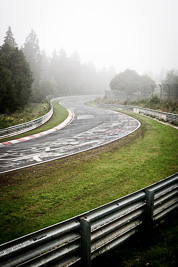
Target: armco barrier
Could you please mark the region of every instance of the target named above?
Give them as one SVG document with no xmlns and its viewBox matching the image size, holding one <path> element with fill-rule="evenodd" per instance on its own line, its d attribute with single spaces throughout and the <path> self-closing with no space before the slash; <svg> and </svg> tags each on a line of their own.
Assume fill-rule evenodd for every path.
<svg viewBox="0 0 178 267">
<path fill-rule="evenodd" d="M 178 114 L 170 113 L 168 113 L 160 111 L 149 109 L 137 107 L 133 107 L 133 112 L 141 114 L 150 116 L 160 120 L 163 120 L 178 125 Z"/>
<path fill-rule="evenodd" d="M 78 266 L 87 267 L 91 266 L 91 260 L 98 255 L 107 251 L 123 242 L 139 230 L 140 226 L 145 227 L 145 230 L 150 227 L 150 223 L 157 222 L 170 212 L 178 207 L 178 173 L 159 182 L 107 204 L 85 213 L 65 221 L 22 237 L 4 244 L 0 245 L 0 261 L 3 267 L 18 266 L 60 266 Z"/>
<path fill-rule="evenodd" d="M 12 136 L 26 132 L 34 129 L 42 125 L 48 121 L 52 116 L 53 114 L 53 109 L 51 102 L 52 103 L 50 100 L 50 111 L 46 114 L 34 120 L 28 122 L 13 126 L 2 129 L 0 129 L 0 139 L 1 139 Z"/>
<path fill-rule="evenodd" d="M 94 104 L 98 107 L 111 109 L 126 110 L 143 115 L 147 115 L 157 119 L 166 121 L 178 125 L 178 114 L 164 112 L 156 110 L 148 109 L 149 108 L 144 108 L 136 106 L 129 105 L 111 104 Z"/>
</svg>

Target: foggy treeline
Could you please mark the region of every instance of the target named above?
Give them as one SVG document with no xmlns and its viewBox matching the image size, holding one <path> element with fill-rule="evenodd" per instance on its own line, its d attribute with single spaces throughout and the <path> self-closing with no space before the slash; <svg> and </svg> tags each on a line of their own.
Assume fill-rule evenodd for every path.
<svg viewBox="0 0 178 267">
<path fill-rule="evenodd" d="M 154 91 L 155 85 L 155 81 L 150 78 L 149 76 L 145 75 L 140 75 L 134 70 L 126 69 L 125 71 L 118 74 L 111 80 L 110 84 L 111 90 L 115 90 L 124 91 L 131 97 L 132 96 L 136 93 L 139 93 L 143 95 L 148 94 L 149 94 Z"/>
<path fill-rule="evenodd" d="M 91 62 L 82 64 L 81 63 L 78 53 L 74 52 L 70 57 L 67 57 L 64 49 L 60 49 L 59 51 L 54 50 L 52 57 L 47 57 L 44 51 L 43 51 L 41 59 L 41 65 L 42 69 L 41 76 L 41 80 L 42 86 L 46 86 L 46 90 L 48 87 L 48 94 L 52 94 L 57 96 L 64 95 L 89 94 L 104 94 L 104 92 L 109 86 L 110 81 L 115 74 L 113 67 L 108 70 L 104 69 L 100 71 L 96 71 L 95 66 Z"/>
<path fill-rule="evenodd" d="M 104 91 L 108 88 L 110 81 L 115 74 L 115 70 L 112 67 L 108 70 L 104 69 L 98 72 L 95 67 L 92 63 L 81 63 L 80 58 L 77 52 L 74 52 L 69 58 L 64 49 L 54 50 L 51 57 L 46 55 L 45 51 L 40 52 L 40 49 L 38 45 L 38 40 L 36 35 L 33 30 L 27 38 L 24 46 L 23 51 L 30 65 L 33 72 L 34 78 L 34 85 L 36 92 L 33 96 L 33 101 L 41 101 L 44 97 L 49 95 L 54 96 L 58 96 L 82 94 L 104 94 Z M 31 54 L 35 55 L 34 59 Z M 31 53 L 33 49 L 34 53 Z"/>
<path fill-rule="evenodd" d="M 9 26 L 3 44 L 0 48 L 0 112 L 5 113 L 12 112 L 23 107 L 29 102 L 41 102 L 47 98 L 70 95 L 77 95 L 88 94 L 103 95 L 110 85 L 111 90 L 127 91 L 125 92 L 131 96 L 132 96 L 136 93 L 141 95 L 153 93 L 155 87 L 155 81 L 147 75 L 139 75 L 136 71 L 127 69 L 127 70 L 116 75 L 114 68 L 104 69 L 97 71 L 95 67 L 92 63 L 81 63 L 80 58 L 76 51 L 72 55 L 68 56 L 63 48 L 59 48 L 59 50 L 54 50 L 51 56 L 47 56 L 46 51 L 41 51 L 36 33 L 32 30 L 25 40 L 24 45 L 19 49 L 17 45 L 10 26 Z M 174 91 L 174 96 L 177 97 L 177 92 L 178 76 L 176 71 L 170 71 L 164 77 L 161 83 L 176 84 L 174 89 L 171 86 L 163 88 L 164 92 L 167 90 L 169 94 Z M 160 77 L 163 77 L 163 72 Z"/>
<path fill-rule="evenodd" d="M 29 64 L 26 59 L 24 53 L 18 49 L 10 27 L 9 28 L 5 37 L 4 44 L 0 48 L 0 113 L 4 113 L 3 114 L 15 111 L 22 108 L 29 102 L 31 95 L 33 79 Z"/>
<path fill-rule="evenodd" d="M 134 100 L 150 98 L 158 94 L 162 101 L 163 97 L 165 101 L 169 101 L 178 102 L 178 71 L 174 70 L 167 71 L 162 80 L 158 84 L 146 74 L 140 75 L 134 70 L 126 69 L 125 71 L 118 74 L 111 79 L 110 86 L 112 92 L 113 90 L 113 94 L 107 93 L 108 98 L 112 96 L 112 98 L 116 97 L 118 99 L 127 101 L 128 100 Z"/>
<path fill-rule="evenodd" d="M 4 44 L 0 48 L 0 54 L 1 52 L 0 61 L 1 69 L 3 69 L 3 73 L 1 73 L 1 92 L 0 101 L 6 109 L 10 110 L 18 109 L 20 102 L 18 102 L 19 96 L 25 104 L 28 100 L 32 102 L 40 102 L 46 99 L 47 96 L 53 97 L 58 96 L 85 94 L 104 94 L 104 92 L 109 86 L 110 81 L 116 73 L 113 67 L 108 70 L 104 69 L 98 72 L 92 63 L 81 63 L 80 58 L 77 52 L 74 52 L 71 56 L 67 56 L 65 50 L 61 48 L 53 51 L 52 56 L 47 56 L 45 51 L 41 51 L 36 33 L 35 33 L 33 29 L 27 37 L 23 46 L 19 49 L 17 45 L 11 29 L 11 27 L 9 27 L 4 40 Z M 19 62 L 18 66 L 13 65 L 16 70 L 13 70 L 10 64 L 12 64 L 12 60 L 17 61 L 17 57 L 13 56 L 14 51 L 17 53 L 23 53 L 28 64 L 29 64 L 33 80 L 32 85 L 29 79 L 25 87 L 24 77 L 19 78 L 23 70 L 23 66 L 20 70 L 19 66 L 24 64 Z M 23 95 L 22 93 L 28 86 L 28 94 Z M 24 85 L 24 89 L 20 89 L 14 87 L 19 87 L 20 83 Z M 7 58 L 11 58 L 11 63 L 7 64 Z M 30 78 L 30 74 L 28 70 L 25 75 Z M 30 98 L 29 95 L 29 87 L 31 87 Z M 11 98 L 10 104 L 8 98 Z M 23 103 L 19 106 L 23 107 Z"/>
</svg>

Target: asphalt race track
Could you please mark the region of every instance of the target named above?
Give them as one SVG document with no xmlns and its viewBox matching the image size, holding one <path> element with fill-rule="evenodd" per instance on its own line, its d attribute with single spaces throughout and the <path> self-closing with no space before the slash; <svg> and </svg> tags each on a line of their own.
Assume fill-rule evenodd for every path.
<svg viewBox="0 0 178 267">
<path fill-rule="evenodd" d="M 34 139 L 29 140 L 27 141 L 0 147 L 0 173 L 6 172 L 25 167 L 64 157 L 103 145 L 121 138 L 131 133 L 140 127 L 140 122 L 132 117 L 113 111 L 109 110 L 96 108 L 85 105 L 86 102 L 94 99 L 94 96 L 75 96 L 73 97 L 65 97 L 61 98 L 60 103 L 62 105 L 73 112 L 74 118 L 72 122 L 64 128 L 53 133 Z"/>
</svg>

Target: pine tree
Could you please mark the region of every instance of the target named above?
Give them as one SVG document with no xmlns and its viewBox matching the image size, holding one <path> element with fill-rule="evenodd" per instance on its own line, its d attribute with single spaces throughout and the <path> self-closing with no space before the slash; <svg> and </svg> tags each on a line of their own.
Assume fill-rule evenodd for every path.
<svg viewBox="0 0 178 267">
<path fill-rule="evenodd" d="M 20 108 L 23 108 L 25 104 L 29 101 L 31 93 L 31 86 L 33 81 L 32 77 L 32 73 L 31 73 L 29 64 L 28 64 L 22 51 L 18 49 L 18 48 L 8 44 L 5 40 L 4 43 L 0 49 L 0 112 L 3 113 L 12 112 Z M 15 44 L 15 39 L 14 42 Z"/>
<path fill-rule="evenodd" d="M 25 54 L 26 58 L 30 65 L 30 67 L 33 73 L 33 77 L 34 81 L 32 87 L 32 100 L 35 102 L 40 102 L 42 99 L 42 94 L 40 91 L 41 73 L 41 56 L 40 52 L 39 43 L 36 33 L 32 29 L 31 32 L 27 37 L 23 48 L 23 53 Z"/>
<path fill-rule="evenodd" d="M 4 38 L 4 43 L 5 43 L 12 47 L 16 47 L 17 45 L 13 36 L 13 34 L 11 30 L 11 28 L 9 25 L 8 30 L 6 33 L 5 40 Z"/>
</svg>

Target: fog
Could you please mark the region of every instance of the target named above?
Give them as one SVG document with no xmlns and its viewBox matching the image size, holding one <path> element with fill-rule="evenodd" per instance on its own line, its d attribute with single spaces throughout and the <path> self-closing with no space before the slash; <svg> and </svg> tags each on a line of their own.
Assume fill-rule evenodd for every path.
<svg viewBox="0 0 178 267">
<path fill-rule="evenodd" d="M 73 52 L 77 51 L 82 62 L 92 62 L 97 69 L 108 68 L 113 65 L 117 72 L 123 71 L 127 68 L 133 69 L 142 74 L 146 72 L 153 73 L 159 73 L 163 70 L 178 69 L 178 30 L 177 32 L 178 18 L 177 14 L 178 6 L 178 0 L 74 0 L 0 0 L 0 45 L 2 45 L 8 26 L 11 26 L 14 37 L 19 47 L 23 45 L 32 28 L 36 33 L 39 40 L 40 49 L 45 51 L 50 56 L 55 48 L 58 52 L 62 47 L 69 57 Z"/>
</svg>

